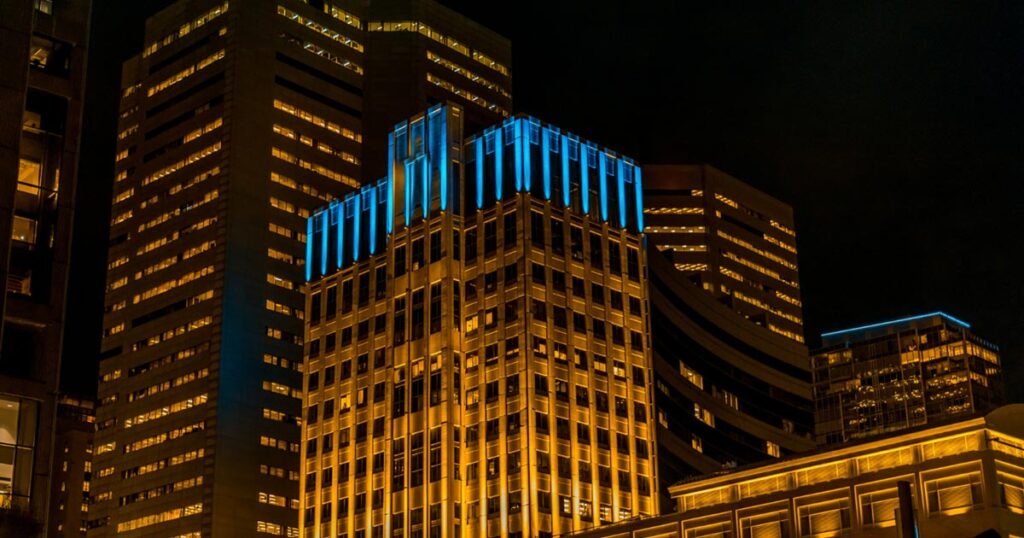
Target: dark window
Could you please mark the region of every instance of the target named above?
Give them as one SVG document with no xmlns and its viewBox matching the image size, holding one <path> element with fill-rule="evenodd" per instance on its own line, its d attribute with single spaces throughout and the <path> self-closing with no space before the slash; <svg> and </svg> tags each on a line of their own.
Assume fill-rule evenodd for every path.
<svg viewBox="0 0 1024 538">
<path fill-rule="evenodd" d="M 591 266 L 597 268 L 603 268 L 602 241 L 601 237 L 598 234 L 590 233 L 590 256 Z"/>
<path fill-rule="evenodd" d="M 387 283 L 387 270 L 386 266 L 381 266 L 376 269 L 375 276 L 375 299 L 377 300 L 384 299 L 386 295 Z"/>
<path fill-rule="evenodd" d="M 596 304 L 601 305 L 605 305 L 605 298 L 604 287 L 595 283 L 591 283 L 591 291 L 592 301 Z"/>
<path fill-rule="evenodd" d="M 406 301 L 404 297 L 395 298 L 395 310 L 393 328 L 394 344 L 397 345 L 405 342 L 406 321 L 406 312 L 405 314 Z"/>
<path fill-rule="evenodd" d="M 609 269 L 612 274 L 621 275 L 622 268 L 621 267 L 621 254 L 619 245 L 617 242 L 609 240 L 608 245 L 608 251 Z"/>
<path fill-rule="evenodd" d="M 414 341 L 423 337 L 424 333 L 424 289 L 421 289 L 413 291 L 412 300 L 411 325 L 411 335 L 410 339 Z"/>
<path fill-rule="evenodd" d="M 484 223 L 484 251 L 485 257 L 489 257 L 495 253 L 497 248 L 497 222 L 493 220 Z"/>
<path fill-rule="evenodd" d="M 345 313 L 351 312 L 353 305 L 353 285 L 352 280 L 345 280 L 342 285 L 342 312 Z"/>
<path fill-rule="evenodd" d="M 474 229 L 470 229 L 465 232 L 466 245 L 465 246 L 465 258 L 468 264 L 474 262 L 477 256 L 477 235 L 475 227 Z"/>
<path fill-rule="evenodd" d="M 515 246 L 517 242 L 517 228 L 516 213 L 509 213 L 504 215 L 504 244 L 505 248 L 509 248 Z"/>
<path fill-rule="evenodd" d="M 583 231 L 580 227 L 572 226 L 570 228 L 571 258 L 576 261 L 582 262 L 584 261 L 583 242 Z"/>
<path fill-rule="evenodd" d="M 639 281 L 639 253 L 637 249 L 629 247 L 631 248 L 627 248 L 627 272 L 629 280 Z"/>
<path fill-rule="evenodd" d="M 442 283 L 436 283 L 431 286 L 430 307 L 430 333 L 433 334 L 441 331 L 442 307 Z"/>
<path fill-rule="evenodd" d="M 397 277 L 404 275 L 407 271 L 406 250 L 406 246 L 400 246 L 395 248 L 395 261 L 394 265 L 395 275 Z"/>
<path fill-rule="evenodd" d="M 551 244 L 552 252 L 557 255 L 564 255 L 564 224 L 561 220 L 553 219 L 550 221 L 551 227 Z"/>
<path fill-rule="evenodd" d="M 439 261 L 442 255 L 442 248 L 441 231 L 436 231 L 430 234 L 430 262 L 433 263 Z"/>
<path fill-rule="evenodd" d="M 329 320 L 335 318 L 337 314 L 337 286 L 332 286 L 327 289 L 325 295 L 325 318 Z"/>
<path fill-rule="evenodd" d="M 543 248 L 545 243 L 544 224 L 544 217 L 542 213 L 535 212 L 531 211 L 531 241 L 533 245 Z"/>
<path fill-rule="evenodd" d="M 531 263 L 531 270 L 533 282 L 539 284 L 545 284 L 546 280 L 545 275 L 545 269 L 543 265 L 535 263 Z"/>
<path fill-rule="evenodd" d="M 366 305 L 369 301 L 369 293 L 370 289 L 369 276 L 370 276 L 368 272 L 359 274 L 358 305 L 361 307 Z"/>
<path fill-rule="evenodd" d="M 424 242 L 423 238 L 417 238 L 412 243 L 412 254 L 411 256 L 412 270 L 417 270 L 425 265 L 424 250 Z"/>
<path fill-rule="evenodd" d="M 320 323 L 321 315 L 321 304 L 322 300 L 320 291 L 311 295 L 310 305 L 309 320 L 310 325 L 316 325 Z"/>
</svg>

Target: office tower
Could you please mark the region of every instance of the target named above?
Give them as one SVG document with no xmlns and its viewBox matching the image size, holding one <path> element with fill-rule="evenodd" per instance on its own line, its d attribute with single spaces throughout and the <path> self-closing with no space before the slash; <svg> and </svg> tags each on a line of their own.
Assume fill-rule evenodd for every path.
<svg viewBox="0 0 1024 538">
<path fill-rule="evenodd" d="M 674 508 L 667 496 L 668 486 L 683 479 L 731 467 L 787 455 L 813 448 L 813 409 L 808 352 L 803 342 L 791 208 L 707 165 L 644 165 L 645 229 L 649 247 L 652 353 L 658 390 L 655 395 L 658 420 L 659 465 L 663 511 Z"/>
<path fill-rule="evenodd" d="M 0 506 L 24 511 L 44 526 L 47 518 L 54 425 L 64 323 L 65 302 L 76 177 L 90 5 L 88 1 L 11 0 L 0 3 L 0 239 L 0 262 L 6 291 L 0 295 L 2 343 L 0 347 Z"/>
<path fill-rule="evenodd" d="M 363 153 L 387 143 L 364 134 L 374 114 L 367 108 L 369 87 L 388 85 L 367 63 L 390 49 L 371 50 L 369 35 L 378 28 L 395 29 L 390 19 L 379 19 L 365 2 L 242 2 L 182 0 L 147 20 L 143 51 L 124 65 L 116 163 L 100 387 L 90 536 L 245 536 L 260 530 L 291 537 L 297 533 L 299 423 L 302 355 L 305 219 L 312 209 L 361 186 Z M 410 13 L 443 13 L 445 18 L 415 27 L 417 33 L 380 31 L 382 44 L 389 38 L 438 42 L 425 47 L 448 64 L 422 54 L 423 91 L 405 79 L 399 80 L 416 107 L 443 95 L 498 120 L 505 113 L 464 97 L 483 93 L 469 73 L 483 74 L 507 88 L 511 81 L 481 58 L 509 60 L 508 43 L 493 35 L 477 44 L 476 35 L 487 32 L 440 8 L 417 11 L 409 0 Z M 439 87 L 425 73 L 448 82 Z"/>
<path fill-rule="evenodd" d="M 88 516 L 89 493 L 95 424 L 94 402 L 62 395 L 58 402 L 54 455 L 51 474 L 53 485 L 50 498 L 50 527 L 46 536 L 55 537 L 85 536 Z"/>
<path fill-rule="evenodd" d="M 463 139 L 462 107 L 440 105 L 396 126 L 390 139 L 387 176 L 318 212 L 308 221 L 306 409 L 302 453 L 302 536 L 554 536 L 658 511 L 648 331 L 639 168 L 628 159 L 530 117 L 514 117 Z"/>
<path fill-rule="evenodd" d="M 657 435 L 663 511 L 673 509 L 666 496 L 668 486 L 682 480 L 728 468 L 786 456 L 815 448 L 810 368 L 807 349 L 800 343 L 750 322 L 692 283 L 687 276 L 674 268 L 672 261 L 651 249 L 648 258 L 650 286 L 652 357 L 656 384 L 655 399 L 658 427 Z"/>
<path fill-rule="evenodd" d="M 800 343 L 804 343 L 795 232 L 791 207 L 708 165 L 645 165 L 646 232 L 652 248 L 668 256 L 678 270 L 721 302 L 752 322 Z"/>
<path fill-rule="evenodd" d="M 874 538 L 916 535 L 897 530 L 898 523 L 910 510 L 900 513 L 899 482 L 910 484 L 909 501 L 918 537 L 966 537 L 1015 536 L 1024 526 L 1024 472 L 1020 465 L 1024 447 L 1023 405 L 1003 406 L 981 417 L 800 456 L 777 462 L 718 474 L 672 486 L 671 494 L 678 507 L 676 513 L 582 533 L 578 538 L 719 538 L 777 536 L 824 537 L 847 536 Z"/>
<path fill-rule="evenodd" d="M 835 444 L 914 427 L 951 421 L 987 412 L 1002 403 L 1003 393 L 998 347 L 974 335 L 967 323 L 942 312 L 926 314 L 822 334 L 823 347 L 812 354 L 817 436 L 820 444 Z"/>
</svg>

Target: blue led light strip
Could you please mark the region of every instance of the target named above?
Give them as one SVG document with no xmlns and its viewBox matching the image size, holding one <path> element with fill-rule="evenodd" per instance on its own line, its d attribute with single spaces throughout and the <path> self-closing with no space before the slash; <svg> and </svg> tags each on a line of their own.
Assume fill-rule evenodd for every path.
<svg viewBox="0 0 1024 538">
<path fill-rule="evenodd" d="M 386 230 L 389 235 L 393 229 L 394 203 L 394 173 L 395 163 L 394 132 L 388 134 L 387 192 L 387 203 Z"/>
<path fill-rule="evenodd" d="M 360 241 L 361 211 L 360 205 L 361 199 L 361 193 L 357 191 L 352 197 L 354 205 L 353 212 L 353 262 L 359 261 L 360 251 L 359 247 Z"/>
<path fill-rule="evenodd" d="M 851 328 L 820 334 L 823 338 L 861 331 L 909 322 L 939 316 L 948 320 L 965 328 L 970 328 L 970 324 L 940 311 L 913 316 Z"/>
<path fill-rule="evenodd" d="M 420 156 L 421 163 L 422 185 L 422 191 L 421 195 L 422 201 L 422 214 L 424 219 L 429 218 L 431 185 L 431 174 L 429 173 L 430 165 L 428 153 L 425 152 L 424 154 Z"/>
<path fill-rule="evenodd" d="M 562 195 L 564 207 L 570 207 L 570 183 L 569 152 L 569 139 L 564 133 L 561 137 L 561 158 L 562 180 L 562 187 L 563 191 Z"/>
<path fill-rule="evenodd" d="M 330 223 L 329 225 L 330 210 L 320 212 L 323 220 L 321 238 L 321 275 L 327 275 L 329 242 L 328 239 Z"/>
<path fill-rule="evenodd" d="M 644 231 L 643 210 L 643 203 L 642 184 L 641 169 L 639 166 L 633 165 L 634 181 L 634 187 L 636 210 L 638 232 L 642 233 Z"/>
<path fill-rule="evenodd" d="M 617 173 L 618 197 L 619 215 L 620 227 L 626 228 L 627 224 L 626 202 L 625 179 L 625 165 L 622 158 L 617 159 Z"/>
<path fill-rule="evenodd" d="M 496 129 L 494 135 L 495 157 L 495 176 L 496 198 L 499 202 L 502 198 L 503 184 L 503 158 L 504 146 L 502 136 L 503 127 L 500 124 Z"/>
<path fill-rule="evenodd" d="M 315 215 L 313 217 L 307 218 L 306 250 L 305 271 L 307 281 L 312 280 L 312 261 L 313 249 L 312 245 L 314 240 L 314 227 L 313 222 Z"/>
<path fill-rule="evenodd" d="M 599 150 L 599 160 L 598 173 L 600 197 L 600 216 L 602 221 L 607 222 L 608 218 L 607 182 L 607 157 L 605 153 Z"/>
<path fill-rule="evenodd" d="M 581 141 L 579 145 L 579 156 L 581 184 L 582 208 L 584 215 L 589 215 L 590 210 L 589 205 L 589 174 L 588 151 L 589 145 Z"/>
<path fill-rule="evenodd" d="M 336 269 L 340 269 L 343 265 L 344 257 L 344 225 L 345 213 L 344 209 L 345 205 L 343 200 L 342 202 L 336 204 L 338 213 L 337 246 L 337 250 L 336 255 L 337 265 Z"/>
<path fill-rule="evenodd" d="M 515 184 L 516 192 L 522 192 L 523 188 L 523 128 L 523 119 L 518 119 L 514 121 L 514 127 L 515 131 L 514 138 L 515 180 Z"/>
<path fill-rule="evenodd" d="M 377 187 L 374 185 L 367 187 L 370 194 L 369 213 L 369 253 L 372 255 L 376 253 L 377 217 L 376 219 L 378 201 L 377 198 Z"/>
<path fill-rule="evenodd" d="M 449 164 L 447 155 L 448 145 L 447 110 L 441 115 L 440 138 L 438 145 L 440 149 L 440 159 L 438 165 L 440 172 L 440 207 L 441 211 L 447 210 L 448 202 L 448 174 Z"/>
<path fill-rule="evenodd" d="M 541 131 L 541 151 L 543 174 L 543 193 L 545 200 L 551 200 L 551 180 L 550 157 L 550 148 L 549 146 L 550 132 L 545 126 Z"/>
<path fill-rule="evenodd" d="M 483 178 L 484 174 L 484 141 L 482 133 L 475 141 L 476 159 L 475 165 L 476 171 L 476 205 L 478 209 L 483 207 L 484 194 L 483 191 L 484 186 L 484 182 Z"/>
<path fill-rule="evenodd" d="M 531 192 L 532 186 L 531 153 L 532 153 L 530 145 L 529 126 L 525 123 L 525 119 L 523 124 L 523 130 L 522 134 L 523 142 L 523 191 L 527 192 Z"/>
</svg>

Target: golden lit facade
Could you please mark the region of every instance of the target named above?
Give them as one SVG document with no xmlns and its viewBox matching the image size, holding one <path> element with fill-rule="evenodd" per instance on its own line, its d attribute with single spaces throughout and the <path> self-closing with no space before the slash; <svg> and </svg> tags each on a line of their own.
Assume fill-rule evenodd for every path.
<svg viewBox="0 0 1024 538">
<path fill-rule="evenodd" d="M 677 513 L 580 534 L 589 538 L 661 538 L 804 537 L 823 538 L 849 536 L 871 538 L 896 537 L 897 481 L 909 481 L 920 537 L 971 537 L 993 530 L 997 536 L 1020 536 L 1024 527 L 1024 405 L 1013 405 L 996 409 L 987 416 L 825 452 L 821 452 L 675 485 L 670 492 L 677 505 Z"/>
<path fill-rule="evenodd" d="M 776 333 L 798 342 L 804 343 L 803 319 L 797 260 L 795 229 L 791 207 L 708 165 L 644 165 L 646 230 L 651 247 L 671 259 L 673 265 L 693 282 L 745 318 Z"/>
<path fill-rule="evenodd" d="M 1003 395 L 1000 359 L 997 347 L 973 334 L 968 323 L 941 312 L 937 312 L 822 334 L 823 347 L 813 353 L 813 364 L 817 438 L 821 444 L 833 444 L 923 425 L 953 420 L 987 412 L 1002 403 Z"/>
<path fill-rule="evenodd" d="M 318 213 L 309 220 L 306 405 L 302 451 L 302 536 L 554 536 L 657 511 L 657 482 L 647 328 L 646 268 L 642 243 L 638 168 L 629 160 L 531 118 L 514 117 L 463 141 L 461 108 L 441 105 L 397 126 L 391 139 L 388 177 Z"/>
<path fill-rule="evenodd" d="M 117 146 L 97 418 L 97 435 L 90 536 L 297 536 L 304 310 L 306 219 L 314 209 L 363 186 L 365 153 L 387 148 L 386 137 L 370 135 L 370 125 L 395 121 L 393 109 L 421 109 L 446 98 L 463 103 L 461 96 L 427 81 L 427 71 L 476 96 L 490 91 L 421 52 L 413 58 L 394 54 L 397 38 L 411 38 L 451 64 L 480 74 L 489 68 L 471 56 L 475 50 L 508 65 L 510 53 L 507 40 L 428 0 L 389 1 L 380 14 L 362 1 L 309 2 L 298 0 L 238 3 L 226 0 L 180 0 L 147 20 L 144 50 L 125 64 Z M 369 31 L 367 20 L 421 20 L 470 51 L 469 57 L 425 35 Z M 503 117 L 500 111 L 463 101 L 491 123 Z M 394 80 L 385 65 L 419 72 L 417 79 Z M 509 90 L 511 81 L 493 68 L 486 79 Z"/>
</svg>

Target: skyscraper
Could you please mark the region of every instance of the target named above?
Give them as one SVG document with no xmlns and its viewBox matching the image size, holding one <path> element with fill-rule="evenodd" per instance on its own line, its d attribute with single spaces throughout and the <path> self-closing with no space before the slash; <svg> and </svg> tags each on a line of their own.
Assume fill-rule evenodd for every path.
<svg viewBox="0 0 1024 538">
<path fill-rule="evenodd" d="M 13 0 L 0 3 L 0 160 L 0 258 L 5 290 L 0 296 L 2 343 L 0 347 L 0 507 L 26 511 L 41 524 L 47 524 L 51 464 L 62 341 L 65 319 L 65 301 L 79 143 L 90 3 L 86 1 Z"/>
<path fill-rule="evenodd" d="M 461 106 L 436 106 L 396 126 L 389 140 L 387 176 L 314 214 L 308 222 L 307 361 L 303 460 L 302 527 L 309 536 L 554 536 L 658 511 L 649 348 L 640 169 L 629 159 L 530 117 L 511 118 L 464 139 Z"/>
<path fill-rule="evenodd" d="M 812 449 L 814 425 L 809 356 L 803 341 L 792 211 L 788 206 L 707 165 L 644 165 L 645 229 L 649 250 L 652 355 L 655 375 L 662 509 L 673 509 L 667 495 L 669 485 L 690 477 Z"/>
<path fill-rule="evenodd" d="M 50 523 L 47 536 L 57 538 L 82 537 L 86 536 L 90 493 L 91 469 L 95 427 L 94 402 L 63 396 L 58 403 L 54 456 L 51 474 L 52 483 L 50 504 Z"/>
<path fill-rule="evenodd" d="M 669 257 L 677 269 L 718 300 L 751 322 L 798 342 L 804 342 L 794 221 L 791 207 L 748 185 L 708 165 L 645 165 L 646 229 L 652 248 Z"/>
<path fill-rule="evenodd" d="M 824 346 L 813 353 L 814 384 L 817 436 L 820 444 L 836 444 L 918 426 L 948 422 L 986 413 L 1001 404 L 1003 399 L 1000 358 L 997 347 L 974 334 L 969 324 L 942 312 L 936 312 L 821 334 Z"/>
<path fill-rule="evenodd" d="M 147 20 L 144 51 L 125 64 L 117 150 L 97 422 L 94 497 L 90 535 L 242 536 L 261 531 L 290 536 L 297 534 L 299 424 L 302 356 L 305 219 L 312 209 L 361 186 L 363 155 L 386 147 L 384 137 L 372 138 L 366 128 L 389 117 L 372 106 L 371 92 L 386 95 L 393 107 L 420 108 L 445 98 L 464 103 L 475 115 L 497 121 L 510 112 L 509 42 L 428 1 L 380 2 L 381 16 L 366 2 L 298 1 L 238 3 L 221 0 L 181 0 Z M 419 58 L 400 58 L 420 79 L 396 78 L 375 66 L 409 43 L 416 43 Z"/>
</svg>

